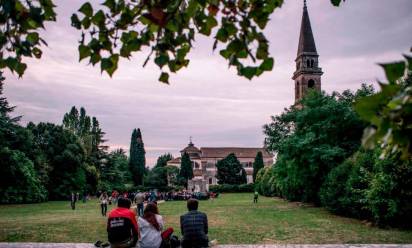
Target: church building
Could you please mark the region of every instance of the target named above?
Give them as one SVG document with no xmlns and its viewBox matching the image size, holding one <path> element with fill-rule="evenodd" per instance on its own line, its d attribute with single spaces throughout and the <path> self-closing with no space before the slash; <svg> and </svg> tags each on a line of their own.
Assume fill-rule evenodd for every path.
<svg viewBox="0 0 412 248">
<path fill-rule="evenodd" d="M 210 185 L 216 185 L 217 181 L 216 177 L 217 171 L 216 165 L 218 161 L 223 159 L 233 152 L 242 165 L 246 172 L 247 176 L 247 183 L 253 183 L 253 163 L 258 152 L 262 152 L 264 164 L 265 166 L 269 166 L 273 164 L 273 155 L 268 152 L 263 148 L 252 148 L 230 147 L 204 147 L 198 148 L 190 141 L 187 147 L 180 151 L 182 157 L 184 153 L 188 154 L 192 162 L 194 177 L 188 184 L 188 189 L 195 191 L 207 191 Z M 167 162 L 167 166 L 174 166 L 180 168 L 181 162 L 181 157 L 179 157 Z"/>
</svg>

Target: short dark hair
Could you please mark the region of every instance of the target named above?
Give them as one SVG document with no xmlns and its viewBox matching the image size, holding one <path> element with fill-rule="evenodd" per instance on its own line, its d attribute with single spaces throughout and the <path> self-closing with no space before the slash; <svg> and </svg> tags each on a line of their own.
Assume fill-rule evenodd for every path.
<svg viewBox="0 0 412 248">
<path fill-rule="evenodd" d="M 131 201 L 129 199 L 122 197 L 121 196 L 118 200 L 118 207 L 127 208 L 129 209 L 131 206 Z"/>
<path fill-rule="evenodd" d="M 187 201 L 187 207 L 189 211 L 195 210 L 199 209 L 198 208 L 199 203 L 197 199 L 191 198 Z"/>
</svg>

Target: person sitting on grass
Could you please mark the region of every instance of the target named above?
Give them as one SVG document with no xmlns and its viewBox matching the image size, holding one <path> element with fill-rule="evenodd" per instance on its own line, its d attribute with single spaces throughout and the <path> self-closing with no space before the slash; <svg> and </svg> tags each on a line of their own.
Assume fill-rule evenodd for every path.
<svg viewBox="0 0 412 248">
<path fill-rule="evenodd" d="M 109 214 L 107 225 L 108 239 L 110 243 L 112 248 L 126 248 L 135 247 L 138 240 L 139 235 L 139 231 L 138 226 L 136 219 L 136 214 L 130 210 L 131 202 L 128 198 L 119 198 L 117 208 L 113 209 Z"/>
<path fill-rule="evenodd" d="M 182 239 L 182 248 L 198 248 L 209 247 L 208 242 L 208 222 L 207 215 L 197 210 L 199 202 L 195 199 L 191 198 L 187 201 L 187 207 L 189 212 L 181 216 L 180 219 L 181 232 L 183 236 Z"/>
<path fill-rule="evenodd" d="M 164 226 L 164 222 L 162 217 L 159 213 L 158 208 L 156 204 L 151 202 L 146 205 L 144 211 L 143 216 L 138 218 L 139 229 L 141 237 L 139 241 L 139 248 L 159 248 L 162 242 L 162 238 L 161 234 Z"/>
</svg>

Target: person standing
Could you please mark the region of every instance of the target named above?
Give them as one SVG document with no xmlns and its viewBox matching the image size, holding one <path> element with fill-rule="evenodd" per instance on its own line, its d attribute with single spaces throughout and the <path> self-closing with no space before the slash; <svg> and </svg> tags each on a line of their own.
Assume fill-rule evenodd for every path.
<svg viewBox="0 0 412 248">
<path fill-rule="evenodd" d="M 254 203 L 257 203 L 258 201 L 258 199 L 259 195 L 257 191 L 255 191 L 254 194 Z"/>
<path fill-rule="evenodd" d="M 134 200 L 137 205 L 137 213 L 139 216 L 143 216 L 143 213 L 145 196 L 142 192 L 138 192 L 135 197 Z"/>
<path fill-rule="evenodd" d="M 86 190 L 84 190 L 83 193 L 83 203 L 86 203 L 87 199 L 87 195 L 88 195 Z"/>
<path fill-rule="evenodd" d="M 120 197 L 117 202 L 118 207 L 112 210 L 109 214 L 107 225 L 108 238 L 111 248 L 128 248 L 135 247 L 137 242 L 139 238 L 139 228 L 136 220 L 136 216 L 134 212 L 130 210 L 131 205 L 131 201 L 126 198 Z"/>
<path fill-rule="evenodd" d="M 107 192 L 103 192 L 99 198 L 101 208 L 101 212 L 102 216 L 106 216 L 107 210 L 108 197 Z"/>
<path fill-rule="evenodd" d="M 71 194 L 71 206 L 72 210 L 75 210 L 76 199 L 76 195 L 73 191 Z"/>
<path fill-rule="evenodd" d="M 190 198 L 187 203 L 188 212 L 180 217 L 180 222 L 181 232 L 183 236 L 182 239 L 182 248 L 198 248 L 209 247 L 208 242 L 208 222 L 207 215 L 197 210 L 199 203 L 197 199 Z"/>
</svg>

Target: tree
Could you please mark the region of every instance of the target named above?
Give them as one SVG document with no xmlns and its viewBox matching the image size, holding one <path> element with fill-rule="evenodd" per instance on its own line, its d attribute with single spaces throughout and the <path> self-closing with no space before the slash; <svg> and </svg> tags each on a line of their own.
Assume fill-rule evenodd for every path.
<svg viewBox="0 0 412 248">
<path fill-rule="evenodd" d="M 155 167 L 151 170 L 150 170 L 145 178 L 145 186 L 158 189 L 160 190 L 164 190 L 168 185 L 168 181 L 167 168 L 165 167 Z"/>
<path fill-rule="evenodd" d="M 1 163 L 0 170 L 0 175 L 2 175 L 2 179 L 0 181 L 0 193 L 2 196 L 0 199 L 0 203 L 30 203 L 43 201 L 47 199 L 47 192 L 41 183 L 37 175 L 32 162 L 22 152 L 5 148 L 0 148 L 0 159 Z"/>
<path fill-rule="evenodd" d="M 263 155 L 262 152 L 259 151 L 256 156 L 253 165 L 253 182 L 255 182 L 257 173 L 258 173 L 260 169 L 264 167 Z"/>
<path fill-rule="evenodd" d="M 328 95 L 314 91 L 310 92 L 301 102 L 301 107 L 293 106 L 280 115 L 272 118 L 272 123 L 265 125 L 264 129 L 266 146 L 270 151 L 278 153 L 278 157 L 275 167 L 275 175 L 277 187 L 281 190 L 280 194 L 290 200 L 307 201 L 319 203 L 319 190 L 330 170 L 337 166 L 359 149 L 362 132 L 366 125 L 355 112 L 352 107 L 353 102 L 361 96 L 372 94 L 373 88 L 364 85 L 354 94 L 349 91 L 345 91 L 341 94 L 335 93 Z"/>
<path fill-rule="evenodd" d="M 98 189 L 102 191 L 110 191 L 114 189 L 121 190 L 125 189 L 127 184 L 131 183 L 131 178 L 128 167 L 129 169 L 128 159 L 124 150 L 122 149 L 118 149 L 108 154 L 107 159 L 103 164 L 100 173 L 100 177 Z"/>
<path fill-rule="evenodd" d="M 234 153 L 231 153 L 225 158 L 217 162 L 216 166 L 217 168 L 217 174 L 216 178 L 218 179 L 218 183 L 221 184 L 244 184 L 247 182 L 246 179 L 246 173 L 244 169 L 237 158 Z"/>
<path fill-rule="evenodd" d="M 86 171 L 87 167 L 86 160 L 86 155 L 81 143 L 76 135 L 65 129 L 61 126 L 49 123 L 40 123 L 36 125 L 29 123 L 28 128 L 33 135 L 33 150 L 35 150 L 39 153 L 42 153 L 49 166 L 49 180 L 46 186 L 49 193 L 49 199 L 58 200 L 66 199 L 70 193 L 74 191 L 81 192 L 86 188 Z"/>
<path fill-rule="evenodd" d="M 129 58 L 132 52 L 143 51 L 146 46 L 152 50 L 146 61 L 144 66 L 154 52 L 154 62 L 163 70 L 159 80 L 168 84 L 169 73 L 165 72 L 163 67 L 167 65 L 170 72 L 176 72 L 190 63 L 187 57 L 197 33 L 207 36 L 215 35 L 214 50 L 219 44 L 226 45 L 224 49 L 220 50 L 220 54 L 229 61 L 229 66 L 235 66 L 239 74 L 250 79 L 272 69 L 274 61 L 269 55 L 269 42 L 263 33 L 270 16 L 274 10 L 283 4 L 283 0 L 241 1 L 242 2 L 207 0 L 202 1 L 190 0 L 157 1 L 105 0 L 100 10 L 95 11 L 89 2 L 85 2 L 71 18 L 72 26 L 82 31 L 79 48 L 79 60 L 89 58 L 92 65 L 100 63 L 101 70 L 112 75 L 118 66 L 119 57 Z M 21 77 L 28 66 L 22 61 L 24 57 L 34 57 L 40 59 L 42 55 L 41 44 L 47 45 L 46 41 L 39 35 L 39 30 L 43 28 L 45 22 L 56 21 L 55 5 L 53 0 L 9 0 L 0 2 L 0 49 L 5 52 L 0 54 L 0 69 L 7 68 L 13 72 L 17 72 Z M 244 66 L 249 63 L 248 58 L 255 63 L 260 62 L 257 66 Z M 337 7 L 342 0 L 330 0 Z"/>
<path fill-rule="evenodd" d="M 167 162 L 173 159 L 173 156 L 169 153 L 165 154 L 164 154 L 158 157 L 155 167 L 155 168 L 160 167 L 165 167 L 167 166 Z"/>
<path fill-rule="evenodd" d="M 143 180 L 145 172 L 145 167 L 146 163 L 145 156 L 145 151 L 141 133 L 140 129 L 134 129 L 132 134 L 131 141 L 130 149 L 129 166 L 134 184 L 137 186 L 143 185 Z"/>
<path fill-rule="evenodd" d="M 107 140 L 104 140 L 104 133 L 101 129 L 98 121 L 96 117 L 91 117 L 86 114 L 86 110 L 81 106 L 80 113 L 74 105 L 69 112 L 65 114 L 63 120 L 63 127 L 71 132 L 79 138 L 85 151 L 86 159 L 87 163 L 86 170 L 86 177 L 89 189 L 92 192 L 96 191 L 98 182 L 98 171 L 101 170 L 100 166 L 102 161 L 106 156 L 108 147 L 102 144 Z"/>
<path fill-rule="evenodd" d="M 167 166 L 165 167 L 166 169 L 168 185 L 172 186 L 176 186 L 180 185 L 179 182 L 179 175 L 180 171 L 179 168 L 178 168 L 174 166 Z"/>
<path fill-rule="evenodd" d="M 185 153 L 182 155 L 181 162 L 181 166 L 179 174 L 179 178 L 181 179 L 183 185 L 187 188 L 188 180 L 191 180 L 194 176 L 193 171 L 192 162 L 190 158 L 189 154 Z"/>
</svg>

